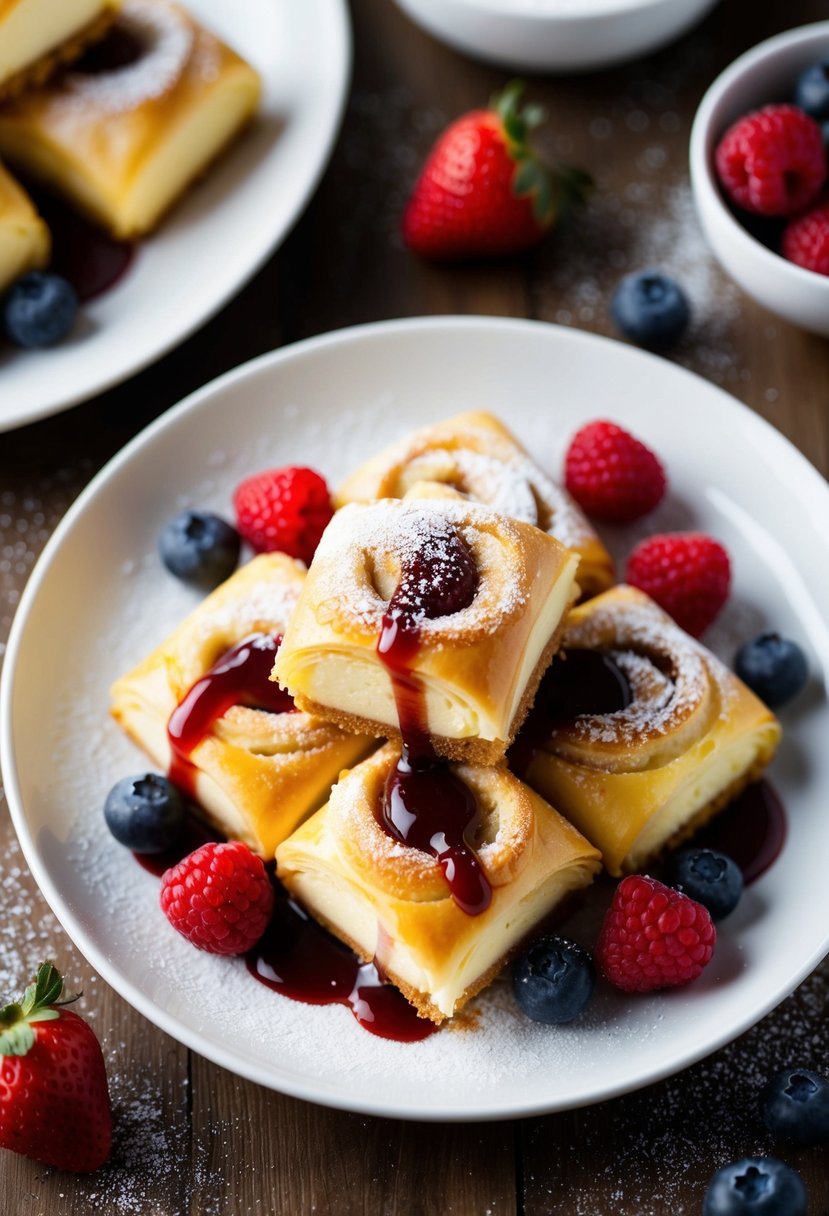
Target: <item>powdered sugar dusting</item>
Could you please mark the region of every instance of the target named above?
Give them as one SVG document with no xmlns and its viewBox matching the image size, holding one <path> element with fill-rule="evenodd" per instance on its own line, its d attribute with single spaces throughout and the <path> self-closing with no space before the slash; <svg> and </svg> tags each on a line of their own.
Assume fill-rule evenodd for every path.
<svg viewBox="0 0 829 1216">
<path fill-rule="evenodd" d="M 627 708 L 603 715 L 582 715 L 566 731 L 569 736 L 597 743 L 632 743 L 644 738 L 666 737 L 703 701 L 712 662 L 719 673 L 719 665 L 660 610 L 646 604 L 629 603 L 596 610 L 583 620 L 567 627 L 565 646 L 606 649 L 628 678 L 634 698 Z M 613 645 L 607 648 L 607 637 L 613 637 Z"/>
<path fill-rule="evenodd" d="M 314 561 L 315 598 L 318 603 L 345 604 L 348 615 L 378 633 L 401 570 L 414 565 L 420 555 L 435 550 L 434 537 L 453 527 L 477 559 L 483 534 L 495 532 L 514 542 L 516 536 L 509 520 L 477 504 L 451 499 L 432 499 L 425 501 L 382 500 L 372 504 L 350 504 L 338 511 L 323 536 Z M 424 637 L 449 637 L 485 625 L 493 630 L 517 612 L 526 601 L 526 578 L 507 545 L 502 548 L 502 569 L 497 588 L 493 588 L 494 578 L 479 569 L 481 577 L 478 593 L 469 605 L 452 614 L 430 619 L 424 612 L 416 615 Z M 393 583 L 381 591 L 377 586 L 380 559 L 392 559 L 394 569 Z M 430 587 L 423 587 L 424 598 Z"/>
<path fill-rule="evenodd" d="M 196 35 L 195 27 L 186 15 L 175 7 L 149 0 L 126 0 L 118 20 L 128 34 L 134 37 L 145 50 L 139 58 L 121 68 L 87 75 L 74 71 L 65 74 L 61 82 L 61 101 L 68 105 L 97 107 L 106 114 L 118 114 L 133 110 L 168 93 L 179 81 L 193 51 Z M 215 55 L 202 65 L 202 71 L 215 71 Z"/>
</svg>

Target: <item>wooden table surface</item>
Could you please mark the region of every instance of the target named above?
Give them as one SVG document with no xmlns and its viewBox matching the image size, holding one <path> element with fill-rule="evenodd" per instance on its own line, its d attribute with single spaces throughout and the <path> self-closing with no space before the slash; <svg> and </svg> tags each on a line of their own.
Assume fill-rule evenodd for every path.
<svg viewBox="0 0 829 1216">
<path fill-rule="evenodd" d="M 22 587 L 44 542 L 91 475 L 138 430 L 188 392 L 249 357 L 308 335 L 367 320 L 448 312 L 527 316 L 610 334 L 608 303 L 613 284 L 626 270 L 659 264 L 684 281 L 695 305 L 694 329 L 673 357 L 734 393 L 787 435 L 826 474 L 829 470 L 829 343 L 790 328 L 748 301 L 715 267 L 694 218 L 686 167 L 690 119 L 707 84 L 736 54 L 770 34 L 826 16 L 823 1 L 725 0 L 695 32 L 660 55 L 611 73 L 532 83 L 532 94 L 550 107 L 549 152 L 591 169 L 599 186 L 588 212 L 530 256 L 499 264 L 435 269 L 408 256 L 396 235 L 401 206 L 428 145 L 448 119 L 483 102 L 507 77 L 451 53 L 413 27 L 388 0 L 353 0 L 356 58 L 351 100 L 333 161 L 308 211 L 276 257 L 224 311 L 184 346 L 129 383 L 63 415 L 0 437 L 0 655 Z M 115 1216 L 265 1216 L 269 1213 L 435 1214 L 588 1216 L 698 1213 L 710 1173 L 727 1161 L 772 1147 L 756 1116 L 756 1095 L 763 1078 L 787 1063 L 829 1069 L 829 1040 L 824 1033 L 829 967 L 824 964 L 776 1012 L 731 1046 L 670 1081 L 591 1109 L 531 1120 L 477 1125 L 421 1125 L 340 1114 L 269 1092 L 215 1067 L 155 1029 L 96 977 L 59 927 L 31 881 L 5 814 L 0 821 L 0 990 L 15 991 L 42 955 L 52 955 L 85 992 L 83 1007 L 104 1044 L 117 1125 L 111 1164 L 90 1179 L 55 1173 L 8 1153 L 0 1154 L 0 1212 L 7 1216 L 81 1216 L 94 1210 Z M 829 1212 L 829 1158 L 824 1151 L 787 1152 L 808 1183 L 811 1215 Z"/>
</svg>

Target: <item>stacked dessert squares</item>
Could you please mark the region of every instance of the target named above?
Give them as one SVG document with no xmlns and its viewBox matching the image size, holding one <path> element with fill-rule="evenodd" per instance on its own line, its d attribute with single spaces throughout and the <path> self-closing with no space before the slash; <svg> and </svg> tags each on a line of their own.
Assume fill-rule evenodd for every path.
<svg viewBox="0 0 829 1216">
<path fill-rule="evenodd" d="M 287 559 L 257 559 L 214 593 L 155 656 L 115 685 L 113 710 L 137 741 L 166 766 L 170 718 L 202 674 L 253 628 L 279 637 L 270 679 L 310 730 L 325 732 L 330 763 L 300 809 L 281 817 L 281 792 L 263 796 L 253 776 L 225 781 L 222 800 L 208 794 L 218 768 L 210 748 L 220 739 L 226 773 L 247 774 L 250 755 L 267 747 L 276 767 L 289 763 L 291 749 L 276 746 L 286 727 L 266 715 L 255 742 L 240 729 L 236 705 L 189 755 L 208 814 L 231 836 L 251 817 L 268 825 L 266 857 L 275 853 L 277 878 L 305 909 L 404 992 L 422 1015 L 438 1023 L 455 1015 L 569 894 L 589 885 L 603 867 L 613 876 L 641 867 L 708 820 L 769 763 L 780 736 L 776 718 L 739 680 L 640 591 L 613 584 L 613 561 L 573 501 L 542 472 L 499 421 L 475 412 L 420 430 L 369 461 L 346 481 L 308 571 Z M 264 844 L 262 827 L 243 838 Z"/>
<path fill-rule="evenodd" d="M 6 167 L 0 167 L 0 292 L 27 270 L 43 267 L 49 258 L 49 234 L 22 186 L 9 178 L 11 172 L 65 200 L 117 238 L 136 238 L 152 231 L 173 204 L 246 124 L 257 108 L 262 86 L 257 72 L 224 42 L 200 25 L 181 5 L 165 0 L 6 0 L 0 4 L 0 156 Z"/>
</svg>

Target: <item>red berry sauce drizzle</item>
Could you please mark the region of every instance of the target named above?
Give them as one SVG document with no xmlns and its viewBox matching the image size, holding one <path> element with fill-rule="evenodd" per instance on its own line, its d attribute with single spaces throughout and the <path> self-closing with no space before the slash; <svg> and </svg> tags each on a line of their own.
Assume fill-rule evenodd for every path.
<svg viewBox="0 0 829 1216">
<path fill-rule="evenodd" d="M 189 758 L 195 748 L 206 736 L 215 722 L 234 706 L 242 705 L 280 714 L 294 711 L 293 699 L 270 678 L 281 637 L 262 633 L 255 633 L 244 639 L 224 654 L 205 675 L 194 684 L 170 718 L 167 731 L 172 753 L 169 775 L 172 782 L 194 797 L 194 778 L 196 771 Z"/>
<path fill-rule="evenodd" d="M 436 527 L 403 566 L 399 583 L 384 616 L 376 651 L 391 677 L 403 745 L 402 757 L 388 778 L 378 816 L 382 827 L 397 841 L 436 857 L 455 903 L 468 915 L 479 915 L 490 906 L 492 889 L 469 840 L 478 821 L 479 809 L 473 793 L 434 752 L 429 739 L 423 687 L 413 668 L 421 641 L 421 621 L 458 612 L 472 603 L 478 587 L 478 573 L 472 553 L 452 527 Z"/>
<path fill-rule="evenodd" d="M 536 751 L 556 728 L 582 714 L 601 715 L 622 711 L 631 703 L 632 693 L 625 675 L 609 656 L 597 651 L 573 649 L 554 661 L 543 679 L 530 716 L 509 754 L 510 767 L 521 777 L 526 773 Z M 708 825 L 693 837 L 693 847 L 706 847 L 718 850 L 730 856 L 740 867 L 746 884 L 755 881 L 772 865 L 783 848 L 787 832 L 786 813 L 780 798 L 767 780 L 761 780 L 752 784 Z"/>
<path fill-rule="evenodd" d="M 422 1019 L 397 989 L 385 983 L 375 963 L 362 963 L 350 950 L 326 932 L 291 899 L 277 881 L 274 913 L 266 934 L 245 959 L 249 973 L 261 983 L 287 997 L 307 1004 L 342 1004 L 350 1008 L 360 1025 L 378 1036 L 402 1042 L 420 1041 L 438 1029 L 432 1022 Z M 269 678 L 281 638 L 257 632 L 234 646 L 191 688 L 168 722 L 168 736 L 172 751 L 170 779 L 193 797 L 195 769 L 188 758 L 216 721 L 235 705 L 245 705 L 275 713 L 293 712 L 293 699 Z M 159 876 L 208 840 L 222 839 L 194 815 L 188 815 L 182 837 L 175 849 L 160 855 L 138 857 L 144 868 Z"/>
</svg>

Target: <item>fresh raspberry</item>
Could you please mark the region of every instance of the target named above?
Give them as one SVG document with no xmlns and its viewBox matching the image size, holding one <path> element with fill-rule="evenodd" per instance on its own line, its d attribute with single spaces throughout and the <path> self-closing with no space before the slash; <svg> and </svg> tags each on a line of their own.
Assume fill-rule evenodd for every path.
<svg viewBox="0 0 829 1216">
<path fill-rule="evenodd" d="M 284 468 L 265 471 L 250 477 L 239 484 L 233 497 L 238 531 L 259 552 L 281 551 L 310 564 L 321 536 L 333 514 L 329 490 L 325 481 L 319 474 L 309 468 L 288 466 Z"/>
<path fill-rule="evenodd" d="M 199 949 L 215 954 L 234 955 L 245 953 L 261 938 L 269 922 L 274 902 L 274 893 L 263 863 L 245 844 L 238 842 L 206 843 L 166 872 L 162 879 L 160 899 L 162 909 L 173 927 Z"/>
<path fill-rule="evenodd" d="M 633 875 L 624 879 L 617 888 L 603 923 L 595 953 L 595 960 L 605 977 L 619 989 L 642 992 L 683 985 L 698 977 L 712 957 L 716 939 L 716 931 L 710 915 L 701 904 L 647 876 Z"/>
<path fill-rule="evenodd" d="M 802 267 L 822 275 L 829 275 L 829 199 L 825 199 L 816 206 L 804 214 L 790 221 L 783 233 L 781 248 L 784 257 Z"/>
<path fill-rule="evenodd" d="M 600 518 L 621 522 L 631 521 L 651 511 L 663 497 L 666 487 L 666 480 L 663 468 L 656 456 L 637 439 L 614 423 L 602 420 L 591 423 L 580 429 L 572 439 L 565 458 L 565 476 L 567 489 L 585 511 Z"/>
<path fill-rule="evenodd" d="M 728 598 L 730 583 L 730 564 L 727 552 L 718 542 L 702 533 L 660 533 L 644 540 L 631 553 L 627 563 L 626 582 L 646 593 L 674 618 L 678 625 L 696 638 L 713 622 Z"/>
<path fill-rule="evenodd" d="M 827 158 L 820 127 L 814 119 L 793 105 L 772 105 L 743 117 L 727 131 L 716 150 L 715 162 L 721 184 L 732 201 L 748 211 L 765 216 L 790 216 L 810 205 L 818 195 L 827 177 Z"/>
</svg>

